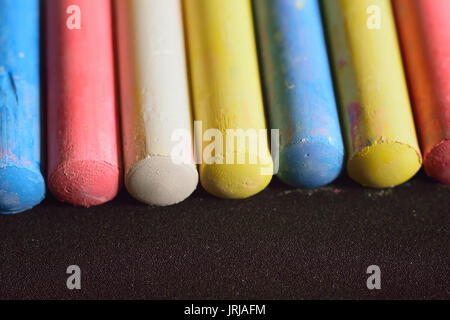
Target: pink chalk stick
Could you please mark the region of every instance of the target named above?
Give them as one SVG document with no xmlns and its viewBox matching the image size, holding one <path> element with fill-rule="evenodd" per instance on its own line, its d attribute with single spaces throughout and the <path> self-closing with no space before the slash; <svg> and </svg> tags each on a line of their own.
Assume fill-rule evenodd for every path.
<svg viewBox="0 0 450 320">
<path fill-rule="evenodd" d="M 76 205 L 88 207 L 101 204 L 115 198 L 121 183 L 121 170 L 118 116 L 116 101 L 111 4 L 110 0 L 46 0 L 45 5 L 47 75 L 47 86 L 48 164 L 48 185 L 50 190 L 58 200 Z"/>
</svg>

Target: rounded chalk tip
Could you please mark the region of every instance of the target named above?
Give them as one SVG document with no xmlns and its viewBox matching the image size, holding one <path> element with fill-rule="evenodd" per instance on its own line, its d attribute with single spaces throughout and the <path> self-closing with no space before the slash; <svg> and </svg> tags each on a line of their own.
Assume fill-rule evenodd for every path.
<svg viewBox="0 0 450 320">
<path fill-rule="evenodd" d="M 198 173 L 195 165 L 182 163 L 180 164 L 174 162 L 170 156 L 155 155 L 147 158 L 136 163 L 129 171 L 126 175 L 125 182 L 128 191 L 133 197 L 142 202 L 150 205 L 163 206 L 173 205 L 181 202 L 189 197 L 195 190 L 198 184 Z"/>
<path fill-rule="evenodd" d="M 349 176 L 358 183 L 364 186 L 374 188 L 391 188 L 406 182 L 410 179 L 420 170 L 422 163 L 422 158 L 419 150 L 407 144 L 398 142 L 377 142 L 366 147 L 348 160 L 347 167 Z"/>
<path fill-rule="evenodd" d="M 14 214 L 26 211 L 32 208 L 43 200 L 45 196 L 45 183 L 42 174 L 37 170 L 13 166 L 8 166 L 0 168 L 0 214 Z"/>
<path fill-rule="evenodd" d="M 446 184 L 450 184 L 450 140 L 445 140 L 435 146 L 425 155 L 424 160 L 424 167 L 427 175 L 441 182 Z"/>
<path fill-rule="evenodd" d="M 273 175 L 273 164 L 270 160 L 270 164 L 265 165 L 261 164 L 205 164 L 200 166 L 200 177 L 203 188 L 211 194 L 217 197 L 225 199 L 244 199 L 256 195 L 267 187 L 271 180 Z"/>
<path fill-rule="evenodd" d="M 295 143 L 281 149 L 280 154 L 280 166 L 278 176 L 282 181 L 292 186 L 299 188 L 317 188 L 328 184 L 335 180 L 340 174 L 342 170 L 344 162 L 344 151 L 343 146 L 337 147 L 327 140 L 321 139 L 302 139 L 299 143 Z"/>
<path fill-rule="evenodd" d="M 60 163 L 57 167 L 49 176 L 48 185 L 51 192 L 59 201 L 69 203 L 75 206 L 88 207 L 99 205 L 107 202 L 115 198 L 120 188 L 121 181 L 120 168 L 103 161 L 95 160 L 70 160 Z"/>
</svg>

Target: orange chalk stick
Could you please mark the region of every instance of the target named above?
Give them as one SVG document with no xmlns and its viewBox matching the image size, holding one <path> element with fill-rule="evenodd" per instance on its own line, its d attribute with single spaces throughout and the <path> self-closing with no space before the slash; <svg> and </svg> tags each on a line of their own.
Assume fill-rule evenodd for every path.
<svg viewBox="0 0 450 320">
<path fill-rule="evenodd" d="M 414 109 L 416 121 L 421 141 L 421 145 L 424 156 L 424 166 L 428 175 L 446 183 L 450 183 L 450 14 L 450 0 L 394 0 L 393 2 L 398 26 Z"/>
</svg>

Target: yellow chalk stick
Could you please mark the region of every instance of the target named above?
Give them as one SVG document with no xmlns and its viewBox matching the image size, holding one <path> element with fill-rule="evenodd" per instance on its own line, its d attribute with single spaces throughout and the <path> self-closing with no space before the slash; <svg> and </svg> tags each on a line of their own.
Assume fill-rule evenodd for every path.
<svg viewBox="0 0 450 320">
<path fill-rule="evenodd" d="M 261 174 L 264 169 L 273 170 L 273 164 L 269 154 L 267 134 L 263 138 L 257 150 L 263 150 L 264 158 L 270 161 L 263 161 L 259 155 L 256 163 L 251 163 L 250 158 L 255 155 L 254 144 L 247 142 L 244 147 L 236 147 L 230 156 L 225 139 L 227 129 L 258 130 L 266 129 L 253 24 L 250 0 L 185 0 L 184 5 L 188 44 L 195 120 L 202 122 L 202 130 L 196 137 L 197 146 L 202 145 L 202 163 L 199 171 L 202 185 L 209 192 L 218 197 L 235 199 L 249 197 L 263 190 L 271 182 L 272 175 Z M 209 129 L 216 129 L 222 134 L 224 149 L 209 153 L 210 142 L 203 141 Z M 237 163 L 231 164 L 226 160 L 238 157 L 244 155 L 246 160 L 244 164 Z M 210 164 L 211 157 L 219 159 L 216 163 Z"/>
<path fill-rule="evenodd" d="M 415 130 L 413 118 L 390 1 L 386 0 L 323 0 L 325 19 L 335 76 L 349 157 L 347 166 L 350 177 L 364 186 L 378 188 L 393 187 L 409 180 L 420 169 L 422 161 Z"/>
</svg>

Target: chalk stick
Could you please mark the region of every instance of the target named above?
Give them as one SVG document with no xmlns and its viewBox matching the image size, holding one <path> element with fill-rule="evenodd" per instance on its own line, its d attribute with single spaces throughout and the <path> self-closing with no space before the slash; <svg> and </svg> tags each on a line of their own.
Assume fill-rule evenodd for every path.
<svg viewBox="0 0 450 320">
<path fill-rule="evenodd" d="M 45 185 L 40 169 L 40 88 L 39 19 L 40 13 L 38 0 L 1 0 L 0 5 L 0 213 L 5 214 L 19 213 L 28 210 L 42 201 L 45 195 Z"/>
<path fill-rule="evenodd" d="M 251 4 L 249 0 L 213 0 L 209 1 L 199 0 L 188 0 L 184 2 L 191 75 L 191 83 L 194 103 L 195 121 L 201 121 L 203 130 L 195 138 L 201 152 L 200 177 L 202 186 L 213 195 L 223 198 L 246 198 L 256 194 L 265 188 L 271 180 L 271 175 L 260 174 L 265 167 L 273 172 L 273 163 L 268 151 L 267 134 L 262 138 L 263 142 L 258 149 L 267 151 L 257 155 L 254 164 L 250 159 L 255 156 L 255 144 L 247 143 L 240 147 L 236 145 L 234 150 L 226 148 L 211 153 L 207 152 L 210 143 L 202 143 L 209 130 L 217 130 L 225 140 L 227 129 L 259 132 L 266 129 L 258 65 Z M 239 163 L 238 158 L 244 155 L 246 160 Z"/>
<path fill-rule="evenodd" d="M 280 168 L 278 176 L 283 181 L 296 187 L 312 188 L 325 185 L 336 179 L 342 170 L 344 159 L 344 150 L 327 51 L 318 0 L 259 0 L 254 2 L 257 30 L 262 60 L 265 89 L 268 102 L 267 106 L 271 128 L 280 130 Z"/>
<path fill-rule="evenodd" d="M 102 204 L 114 198 L 119 190 L 121 181 L 120 156 L 120 138 L 116 100 L 114 65 L 111 3 L 107 0 L 46 0 L 45 4 L 46 24 L 47 91 L 48 159 L 48 183 L 50 191 L 58 200 L 78 206 L 88 207 Z"/>
<path fill-rule="evenodd" d="M 450 0 L 431 0 L 427 1 L 411 0 L 393 0 L 404 58 L 412 97 L 415 116 L 424 157 L 424 168 L 428 175 L 444 183 L 450 183 L 450 54 Z"/>
<path fill-rule="evenodd" d="M 192 121 L 187 73 L 181 3 L 177 0 L 135 0 L 125 1 L 119 0 L 115 2 L 117 21 L 122 106 L 122 117 L 125 161 L 125 180 L 128 191 L 137 199 L 147 204 L 164 206 L 178 203 L 184 200 L 195 190 L 198 183 L 198 174 L 193 155 Z M 182 161 L 178 161 L 172 156 L 178 142 L 173 136 L 180 130 L 188 135 L 183 147 L 188 151 Z"/>
<path fill-rule="evenodd" d="M 346 166 L 350 177 L 364 186 L 376 188 L 393 187 L 405 182 L 415 175 L 421 166 L 422 160 L 415 129 L 395 26 L 391 4 L 389 0 L 339 0 L 323 0 L 329 42 L 332 53 L 333 66 L 337 88 L 340 98 L 340 107 L 349 159 Z"/>
</svg>

